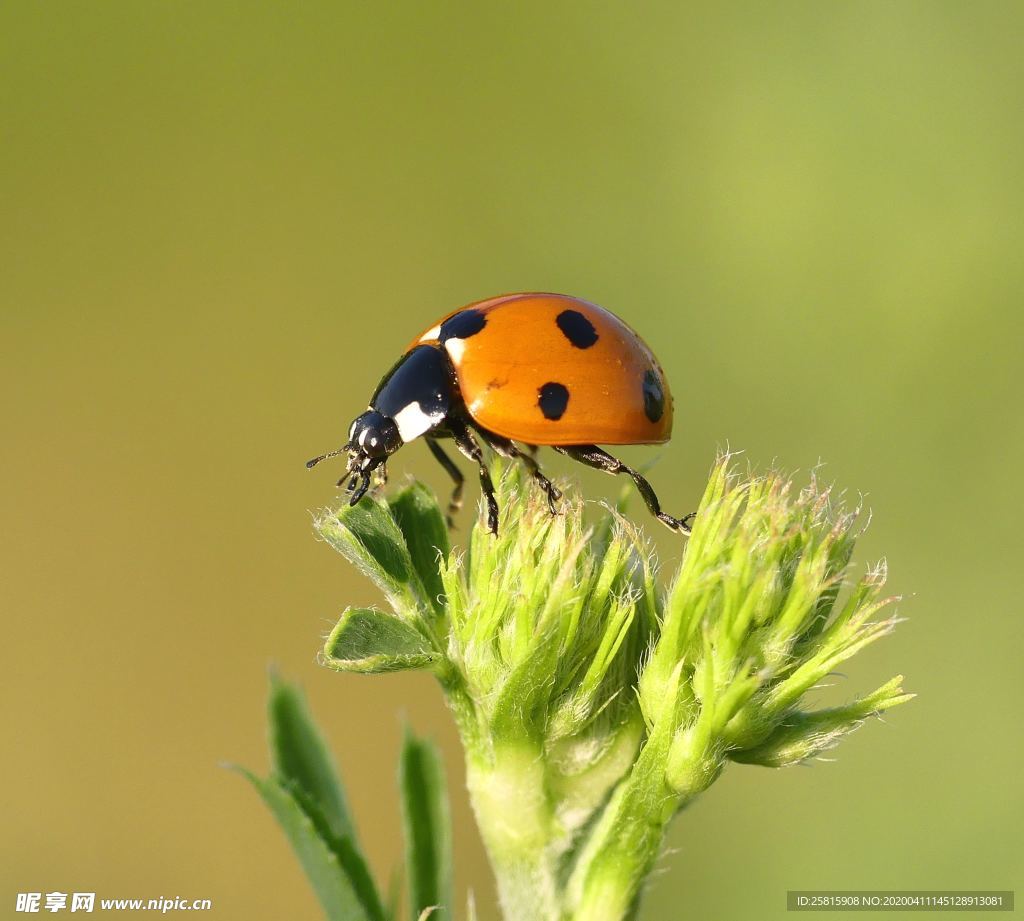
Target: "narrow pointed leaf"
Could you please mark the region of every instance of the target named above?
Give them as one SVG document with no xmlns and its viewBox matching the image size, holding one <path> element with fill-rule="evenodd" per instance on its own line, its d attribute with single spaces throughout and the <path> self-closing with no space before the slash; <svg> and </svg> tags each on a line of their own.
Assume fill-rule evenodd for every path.
<svg viewBox="0 0 1024 921">
<path fill-rule="evenodd" d="M 273 769 L 284 786 L 297 788 L 316 806 L 331 832 L 338 837 L 356 837 L 344 790 L 328 748 L 313 721 L 303 696 L 297 688 L 274 677 L 272 681 L 268 710 L 270 743 Z"/>
<path fill-rule="evenodd" d="M 410 916 L 416 921 L 423 911 L 436 906 L 449 918 L 453 916 L 451 837 L 449 807 L 443 768 L 439 753 L 434 746 L 407 733 L 404 741 L 400 766 L 400 782 L 406 853 Z"/>
<path fill-rule="evenodd" d="M 238 769 L 252 784 L 280 824 L 311 883 L 329 921 L 375 921 L 365 908 L 334 850 L 318 831 L 314 822 L 298 803 L 297 799 L 275 780 L 263 780 L 247 771 Z"/>
<path fill-rule="evenodd" d="M 285 787 L 293 796 L 298 804 L 312 821 L 320 836 L 336 855 L 352 887 L 371 921 L 386 921 L 387 914 L 364 856 L 359 848 L 358 842 L 352 837 L 339 837 L 332 832 L 319 808 L 299 788 Z"/>
<path fill-rule="evenodd" d="M 394 616 L 374 609 L 351 608 L 346 610 L 324 644 L 325 663 L 336 670 L 363 673 L 376 673 L 428 667 L 439 660 L 439 656 L 415 628 Z"/>
</svg>

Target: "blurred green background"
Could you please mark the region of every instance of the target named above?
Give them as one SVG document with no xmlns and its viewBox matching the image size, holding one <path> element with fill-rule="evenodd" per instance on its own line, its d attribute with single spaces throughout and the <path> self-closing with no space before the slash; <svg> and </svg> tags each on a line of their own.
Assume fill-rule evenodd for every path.
<svg viewBox="0 0 1024 921">
<path fill-rule="evenodd" d="M 330 674 L 315 663 L 319 640 L 344 605 L 378 602 L 372 587 L 312 536 L 309 510 L 333 500 L 336 468 L 305 472 L 303 460 L 340 443 L 382 373 L 416 332 L 463 302 L 514 289 L 574 292 L 618 312 L 656 348 L 676 392 L 676 437 L 666 448 L 623 451 L 633 461 L 661 457 L 651 475 L 671 511 L 691 510 L 718 445 L 744 449 L 753 463 L 805 470 L 821 459 L 837 485 L 865 493 L 876 516 L 857 556 L 864 563 L 886 554 L 908 623 L 853 665 L 841 688 L 850 696 L 902 671 L 921 698 L 843 744 L 836 763 L 778 772 L 736 766 L 678 821 L 647 903 L 646 918 L 782 919 L 787 888 L 1010 888 L 1024 882 L 1021 710 L 1020 505 L 1024 162 L 1024 12 L 1018 3 L 452 4 L 199 2 L 7 3 L 0 6 L 0 304 L 4 705 L 2 900 L 12 911 L 15 891 L 84 890 L 111 896 L 212 898 L 217 918 L 314 918 L 319 910 L 284 839 L 252 792 L 222 761 L 265 768 L 263 710 L 268 662 L 303 683 L 341 761 L 370 858 L 383 876 L 401 857 L 393 774 L 403 718 L 443 744 L 453 787 L 459 891 L 475 888 L 484 919 L 496 918 L 492 882 L 465 800 L 457 739 L 429 677 L 360 678 Z M 420 443 L 396 457 L 391 470 L 446 484 Z M 615 496 L 618 484 L 549 457 L 551 469 L 578 477 L 590 497 Z M 656 529 L 666 566 L 678 559 L 679 541 Z"/>
</svg>

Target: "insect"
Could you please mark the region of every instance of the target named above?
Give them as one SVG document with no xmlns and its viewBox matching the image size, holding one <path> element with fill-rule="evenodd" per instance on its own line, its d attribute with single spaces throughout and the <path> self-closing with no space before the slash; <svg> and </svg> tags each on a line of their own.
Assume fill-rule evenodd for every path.
<svg viewBox="0 0 1024 921">
<path fill-rule="evenodd" d="M 651 513 L 673 530 L 688 533 L 692 514 L 680 519 L 664 513 L 652 486 L 642 475 L 600 448 L 598 444 L 651 444 L 669 441 L 672 427 L 672 400 L 664 374 L 651 350 L 628 326 L 607 310 L 569 295 L 521 292 L 476 302 L 449 314 L 416 338 L 379 384 L 366 411 L 353 420 L 345 446 L 306 462 L 309 469 L 327 458 L 348 453 L 348 464 L 339 486 L 347 480 L 353 506 L 367 493 L 374 472 L 386 481 L 386 460 L 404 445 L 420 437 L 454 482 L 447 523 L 461 506 L 464 476 L 440 442 L 451 439 L 459 451 L 477 465 L 491 532 L 497 533 L 499 510 L 481 442 L 499 455 L 521 461 L 545 494 L 552 515 L 562 494 L 541 470 L 534 455 L 538 446 L 547 446 L 583 464 L 606 472 L 631 476 Z"/>
</svg>

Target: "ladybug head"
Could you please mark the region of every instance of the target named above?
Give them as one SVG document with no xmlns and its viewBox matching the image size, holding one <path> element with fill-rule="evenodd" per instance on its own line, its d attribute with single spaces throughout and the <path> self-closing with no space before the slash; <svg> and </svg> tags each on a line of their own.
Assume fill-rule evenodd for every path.
<svg viewBox="0 0 1024 921">
<path fill-rule="evenodd" d="M 368 484 L 370 473 L 384 464 L 387 458 L 404 444 L 395 421 L 377 411 L 369 410 L 355 419 L 350 427 L 349 441 L 340 448 L 314 458 L 306 463 L 307 468 L 312 468 L 322 460 L 345 453 L 349 455 L 346 473 L 339 482 L 339 486 L 351 474 L 357 482 L 361 478 Z"/>
<path fill-rule="evenodd" d="M 397 424 L 390 418 L 374 410 L 369 410 L 355 419 L 350 427 L 348 444 L 344 447 L 350 454 L 350 471 L 364 470 L 375 460 L 374 467 L 404 445 Z"/>
</svg>

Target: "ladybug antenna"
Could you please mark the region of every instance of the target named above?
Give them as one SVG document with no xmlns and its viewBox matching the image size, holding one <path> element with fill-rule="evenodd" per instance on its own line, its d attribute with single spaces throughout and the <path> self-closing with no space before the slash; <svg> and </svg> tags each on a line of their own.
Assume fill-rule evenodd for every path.
<svg viewBox="0 0 1024 921">
<path fill-rule="evenodd" d="M 316 457 L 306 462 L 307 469 L 311 469 L 323 460 L 336 456 L 349 451 L 351 447 L 351 443 L 346 443 L 346 444 L 337 449 L 334 450 Z"/>
</svg>

